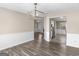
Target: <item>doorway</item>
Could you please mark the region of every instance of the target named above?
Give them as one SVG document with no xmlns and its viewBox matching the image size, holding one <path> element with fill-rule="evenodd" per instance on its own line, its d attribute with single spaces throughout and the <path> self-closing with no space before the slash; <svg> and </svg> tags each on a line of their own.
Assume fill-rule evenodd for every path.
<svg viewBox="0 0 79 59">
<path fill-rule="evenodd" d="M 50 41 L 53 42 L 61 44 L 64 43 L 62 44 L 66 44 L 66 21 L 65 17 L 58 17 L 54 18 L 50 18 L 50 28 L 49 26 L 50 32 L 50 36 L 49 34 L 50 38 Z"/>
<path fill-rule="evenodd" d="M 34 21 L 34 39 L 38 40 L 39 39 L 44 39 L 44 18 L 42 17 L 37 17 Z"/>
</svg>

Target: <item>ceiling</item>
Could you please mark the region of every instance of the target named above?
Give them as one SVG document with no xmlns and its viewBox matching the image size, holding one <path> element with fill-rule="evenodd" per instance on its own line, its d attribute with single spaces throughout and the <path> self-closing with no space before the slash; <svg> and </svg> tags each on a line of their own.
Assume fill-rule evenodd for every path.
<svg viewBox="0 0 79 59">
<path fill-rule="evenodd" d="M 70 12 L 73 11 L 71 12 L 75 11 L 79 11 L 79 3 L 38 3 L 37 8 L 37 9 L 47 13 L 50 14 L 52 14 L 55 13 L 53 14 L 58 13 Z M 34 4 L 32 3 L 0 3 L 0 7 L 8 8 L 9 9 L 20 12 L 25 13 L 30 12 L 34 10 Z"/>
</svg>

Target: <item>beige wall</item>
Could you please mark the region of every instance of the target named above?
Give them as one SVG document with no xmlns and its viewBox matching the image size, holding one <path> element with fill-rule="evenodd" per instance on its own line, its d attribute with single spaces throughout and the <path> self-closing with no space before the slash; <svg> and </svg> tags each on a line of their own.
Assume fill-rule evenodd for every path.
<svg viewBox="0 0 79 59">
<path fill-rule="evenodd" d="M 67 32 L 70 33 L 74 33 L 79 34 L 79 12 L 71 12 L 69 13 L 57 14 L 50 15 L 49 17 L 57 17 L 66 16 L 67 18 Z"/>
<path fill-rule="evenodd" d="M 3 8 L 0 8 L 0 34 L 14 33 L 23 32 L 33 32 L 34 30 L 34 21 L 32 16 L 28 14 L 25 14 L 13 11 Z"/>
</svg>

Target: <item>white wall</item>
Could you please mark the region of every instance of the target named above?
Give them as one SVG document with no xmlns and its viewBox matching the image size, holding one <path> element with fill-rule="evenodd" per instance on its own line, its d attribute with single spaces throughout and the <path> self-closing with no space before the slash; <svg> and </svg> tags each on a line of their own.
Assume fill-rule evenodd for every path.
<svg viewBox="0 0 79 59">
<path fill-rule="evenodd" d="M 66 43 L 67 41 L 66 45 L 79 48 L 79 34 L 75 34 L 67 33 L 67 38 Z"/>
<path fill-rule="evenodd" d="M 44 20 L 44 39 L 47 41 L 49 41 L 49 17 L 45 17 Z"/>
<path fill-rule="evenodd" d="M 12 47 L 17 45 L 20 44 L 33 40 L 34 40 L 34 32 L 23 32 L 19 33 L 12 33 L 0 35 L 0 50 Z"/>
</svg>

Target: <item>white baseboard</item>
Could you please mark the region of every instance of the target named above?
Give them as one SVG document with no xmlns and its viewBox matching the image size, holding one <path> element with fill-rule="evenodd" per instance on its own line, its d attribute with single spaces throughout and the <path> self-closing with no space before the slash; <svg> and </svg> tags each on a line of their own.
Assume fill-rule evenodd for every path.
<svg viewBox="0 0 79 59">
<path fill-rule="evenodd" d="M 79 48 L 79 34 L 75 34 L 69 33 L 67 35 L 67 45 L 70 46 Z"/>
<path fill-rule="evenodd" d="M 15 46 L 19 44 L 21 44 L 25 42 L 27 42 L 33 40 L 34 40 L 34 32 L 21 32 L 23 33 L 18 33 L 8 34 L 0 35 L 0 50 L 5 49 L 10 47 Z"/>
</svg>

